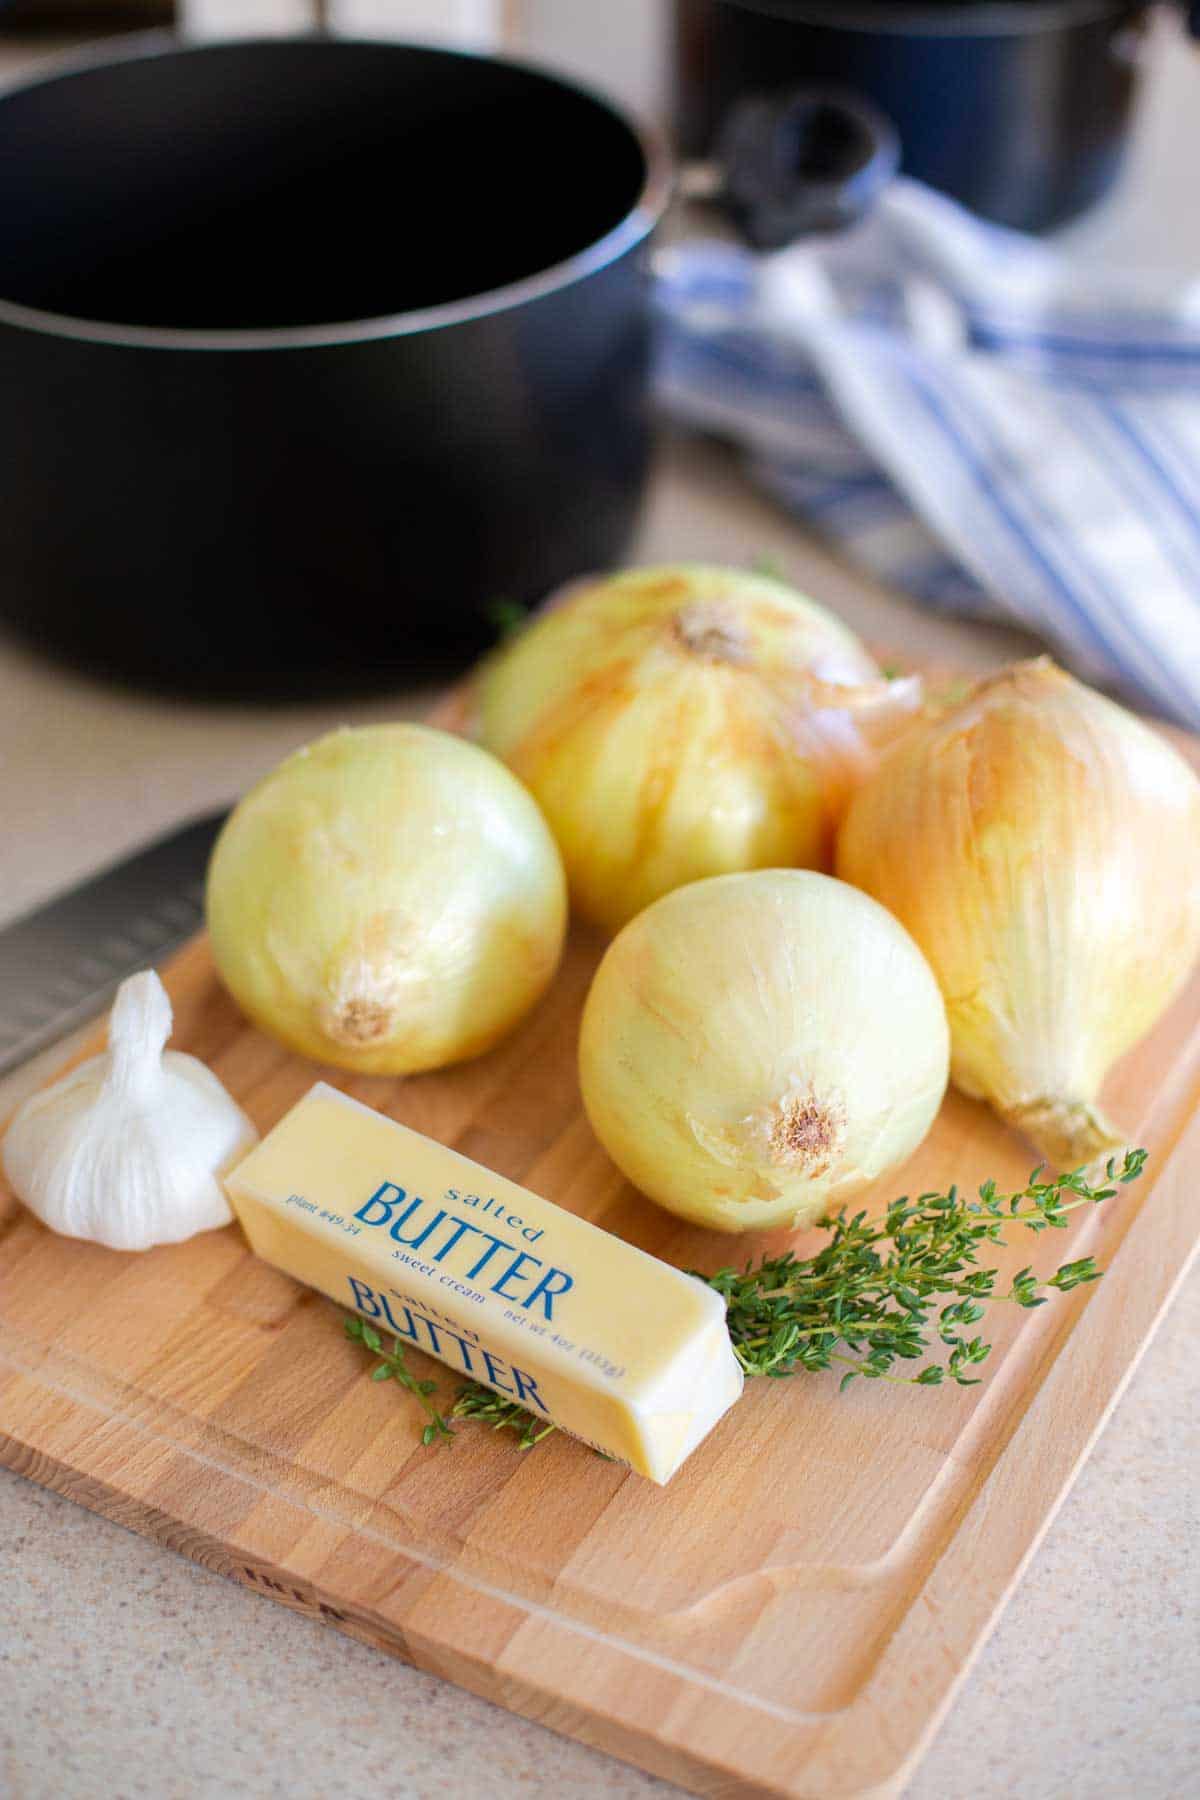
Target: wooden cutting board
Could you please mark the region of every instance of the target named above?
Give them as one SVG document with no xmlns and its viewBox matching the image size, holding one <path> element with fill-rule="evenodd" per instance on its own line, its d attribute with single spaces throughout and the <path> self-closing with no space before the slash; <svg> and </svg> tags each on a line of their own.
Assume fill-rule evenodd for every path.
<svg viewBox="0 0 1200 1800">
<path fill-rule="evenodd" d="M 981 1388 L 929 1390 L 858 1382 L 843 1396 L 829 1375 L 757 1383 L 664 1491 L 558 1437 L 525 1454 L 508 1438 L 465 1425 L 450 1450 L 421 1448 L 417 1410 L 393 1384 L 371 1384 L 363 1351 L 344 1339 L 339 1309 L 252 1258 L 236 1227 L 137 1257 L 54 1237 L 0 1189 L 0 1462 L 268 1595 L 520 1712 L 705 1794 L 825 1797 L 893 1793 L 931 1735 L 1131 1372 L 1200 1241 L 1200 978 L 1110 1081 L 1107 1103 L 1152 1158 L 1144 1181 L 1048 1241 L 1025 1233 L 1005 1258 L 1012 1269 L 1092 1252 L 1110 1269 L 1104 1280 L 1031 1313 L 997 1305 L 988 1329 L 996 1345 Z M 687 1228 L 641 1199 L 606 1160 L 581 1115 L 573 1063 L 579 1010 L 601 945 L 578 932 L 552 993 L 518 1033 L 488 1057 L 449 1072 L 401 1081 L 325 1075 L 354 1095 L 675 1263 L 709 1270 L 784 1244 L 782 1234 L 734 1241 Z M 164 971 L 176 1011 L 175 1044 L 204 1058 L 266 1131 L 319 1073 L 246 1025 L 220 987 L 201 939 Z M 1034 1158 L 980 1107 L 952 1094 L 919 1154 L 865 1204 L 955 1181 L 1021 1185 Z M 453 1379 L 431 1363 L 448 1399 Z"/>
</svg>

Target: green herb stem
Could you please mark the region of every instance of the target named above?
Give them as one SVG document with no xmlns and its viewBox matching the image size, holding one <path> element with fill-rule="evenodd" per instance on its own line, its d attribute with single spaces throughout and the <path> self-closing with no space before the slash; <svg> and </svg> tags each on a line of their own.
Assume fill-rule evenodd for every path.
<svg viewBox="0 0 1200 1800">
<path fill-rule="evenodd" d="M 348 1338 L 361 1343 L 380 1359 L 370 1373 L 370 1379 L 374 1381 L 393 1379 L 414 1396 L 428 1416 L 428 1421 L 422 1432 L 422 1444 L 429 1446 L 436 1442 L 447 1442 L 455 1436 L 452 1429 L 432 1400 L 437 1387 L 433 1380 L 416 1378 L 407 1366 L 404 1348 L 398 1337 L 394 1339 L 392 1351 L 385 1351 L 379 1334 L 368 1322 L 357 1316 L 345 1318 L 345 1331 Z"/>
</svg>

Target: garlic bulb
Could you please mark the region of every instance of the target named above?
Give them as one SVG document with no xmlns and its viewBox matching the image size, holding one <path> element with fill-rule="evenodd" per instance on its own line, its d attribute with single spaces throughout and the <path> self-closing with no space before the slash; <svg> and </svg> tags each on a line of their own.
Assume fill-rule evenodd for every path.
<svg viewBox="0 0 1200 1800">
<path fill-rule="evenodd" d="M 766 870 L 713 878 L 677 890 L 638 915 L 608 947 L 586 1002 L 580 1038 L 581 1093 L 593 1129 L 623 1173 L 652 1199 L 685 1218 L 724 1231 L 808 1225 L 902 1161 L 919 1145 L 936 1115 L 948 1078 L 948 1036 L 942 1000 L 929 966 L 902 927 L 867 895 L 814 871 Z"/>
<path fill-rule="evenodd" d="M 256 1130 L 213 1073 L 193 1056 L 164 1050 L 172 1025 L 171 1005 L 157 974 L 147 970 L 124 981 L 118 991 L 109 1022 L 108 1048 L 27 1101 L 15 1115 L 2 1145 L 3 1167 L 15 1194 L 46 1224 L 58 1232 L 121 1250 L 143 1250 L 227 1224 L 233 1217 L 218 1178 L 258 1140 Z"/>
<path fill-rule="evenodd" d="M 485 664 L 478 688 L 478 734 L 527 784 L 543 809 L 562 851 L 574 904 L 582 914 L 612 931 L 665 892 L 704 876 L 762 866 L 830 866 L 834 828 L 851 790 L 874 763 L 873 752 L 919 704 L 918 680 L 886 681 L 856 638 L 839 620 L 783 583 L 731 568 L 682 566 L 630 570 L 599 581 L 579 583 Z"/>
<path fill-rule="evenodd" d="M 1124 1140 L 1098 1109 L 1097 1094 L 1110 1065 L 1150 1027 L 1183 982 L 1200 949 L 1200 782 L 1158 733 L 1042 658 L 983 681 L 966 700 L 900 742 L 852 803 L 839 838 L 837 871 L 894 911 L 928 956 L 945 996 L 952 1037 L 952 1078 L 966 1094 L 986 1099 L 1057 1167 L 1073 1168 L 1120 1148 Z"/>
<path fill-rule="evenodd" d="M 480 1053 L 513 1028 L 544 992 L 556 969 L 566 929 L 566 891 L 561 859 L 535 801 L 501 763 L 464 739 L 414 723 L 337 730 L 288 758 L 244 798 L 226 823 L 213 853 L 207 884 L 207 920 L 217 969 L 239 1005 L 264 1030 L 307 1057 L 368 1073 L 395 1074 L 431 1069 Z"/>
</svg>

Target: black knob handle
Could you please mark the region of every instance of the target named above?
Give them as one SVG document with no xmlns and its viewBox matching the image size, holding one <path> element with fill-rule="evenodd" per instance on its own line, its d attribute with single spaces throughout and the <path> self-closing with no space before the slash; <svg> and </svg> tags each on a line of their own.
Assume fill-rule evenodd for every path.
<svg viewBox="0 0 1200 1800">
<path fill-rule="evenodd" d="M 893 126 L 878 110 L 855 95 L 802 88 L 779 97 L 757 97 L 741 101 L 730 114 L 719 137 L 716 156 L 722 172 L 721 201 L 745 237 L 757 249 L 774 249 L 812 232 L 833 230 L 853 222 L 867 210 L 899 167 L 900 143 Z"/>
</svg>

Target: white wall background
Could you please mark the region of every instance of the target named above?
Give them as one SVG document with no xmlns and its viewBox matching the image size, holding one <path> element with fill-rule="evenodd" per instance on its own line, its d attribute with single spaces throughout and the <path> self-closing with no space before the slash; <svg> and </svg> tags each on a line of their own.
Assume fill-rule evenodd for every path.
<svg viewBox="0 0 1200 1800">
<path fill-rule="evenodd" d="M 638 112 L 657 119 L 665 112 L 669 13 L 667 0 L 516 0 L 512 8 L 511 36 L 520 50 L 610 92 Z"/>
<path fill-rule="evenodd" d="M 669 0 L 326 0 L 331 27 L 350 35 L 421 38 L 481 49 L 503 47 L 572 74 L 615 95 L 635 110 L 659 118 L 665 107 Z M 311 29 L 316 15 L 312 0 L 182 0 L 188 30 L 206 36 L 248 35 Z"/>
<path fill-rule="evenodd" d="M 476 48 L 492 48 L 499 42 L 505 0 L 328 0 L 326 11 L 332 28 L 348 35 L 412 38 L 457 43 Z M 186 28 L 198 36 L 251 35 L 312 29 L 318 9 L 307 0 L 182 0 Z"/>
</svg>

